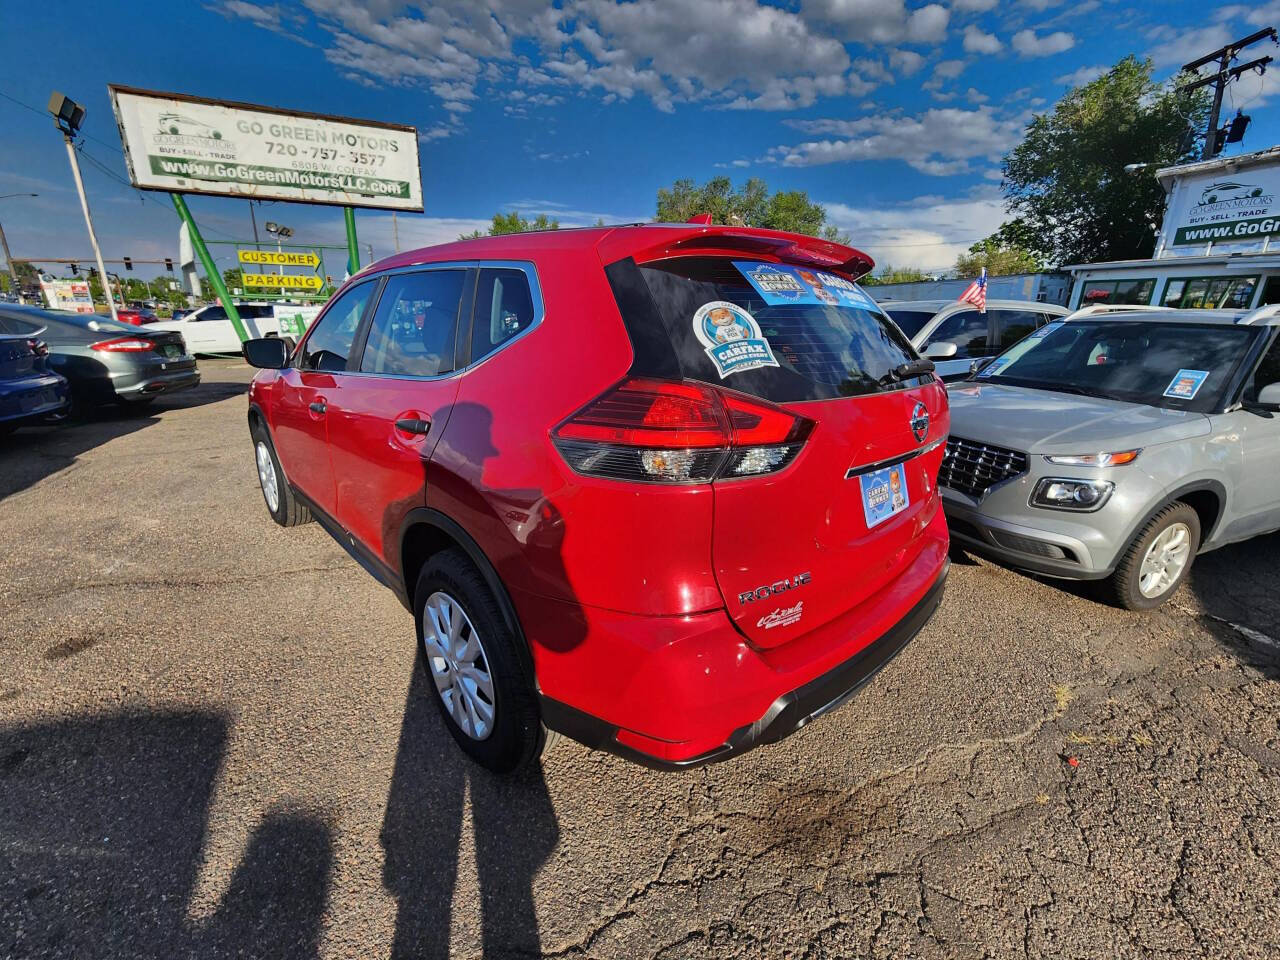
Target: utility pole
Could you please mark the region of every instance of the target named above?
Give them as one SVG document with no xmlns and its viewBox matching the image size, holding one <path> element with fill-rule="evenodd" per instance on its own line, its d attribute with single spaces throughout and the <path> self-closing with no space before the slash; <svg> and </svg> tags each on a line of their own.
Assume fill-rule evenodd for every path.
<svg viewBox="0 0 1280 960">
<path fill-rule="evenodd" d="M 112 319 L 117 320 L 117 310 L 94 229 L 75 149 L 74 138 L 85 115 L 85 108 L 56 91 L 51 96 L 48 106 L 58 128 L 63 135 L 75 183 L 79 196 L 92 248 L 94 252 L 100 279 Z"/>
<path fill-rule="evenodd" d="M 260 249 L 258 228 L 256 222 L 256 216 L 254 210 L 254 201 L 251 199 L 247 201 L 250 209 L 251 220 L 255 245 L 255 249 Z"/>
<path fill-rule="evenodd" d="M 0 245 L 3 249 L 6 265 L 10 280 L 10 290 L 17 294 L 20 303 L 25 303 L 18 281 L 17 275 L 14 269 L 12 259 L 2 225 L 0 225 Z"/>
<path fill-rule="evenodd" d="M 1177 91 L 1188 93 L 1209 84 L 1214 84 L 1214 94 L 1208 128 L 1206 132 L 1202 160 L 1212 159 L 1219 151 L 1218 141 L 1220 112 L 1226 85 L 1253 68 L 1263 73 L 1273 57 L 1263 57 L 1232 68 L 1231 63 L 1241 50 L 1268 38 L 1274 43 L 1280 43 L 1275 27 L 1268 27 L 1182 66 L 1183 73 L 1196 73 L 1200 67 L 1218 60 L 1217 72 L 1180 86 Z"/>
<path fill-rule="evenodd" d="M 397 213 L 394 209 L 392 212 L 393 233 L 394 243 L 394 253 L 400 253 L 400 246 L 398 234 L 398 226 Z"/>
</svg>

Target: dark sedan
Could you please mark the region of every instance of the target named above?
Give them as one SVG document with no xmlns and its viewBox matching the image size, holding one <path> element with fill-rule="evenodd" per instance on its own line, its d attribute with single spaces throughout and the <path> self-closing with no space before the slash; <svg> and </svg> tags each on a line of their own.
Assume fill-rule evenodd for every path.
<svg viewBox="0 0 1280 960">
<path fill-rule="evenodd" d="M 20 325 L 0 314 L 0 436 L 26 423 L 39 421 L 65 412 L 68 404 L 68 388 L 66 379 L 48 370 L 48 349 L 39 337 L 43 334 L 41 327 L 24 322 Z"/>
<path fill-rule="evenodd" d="M 198 385 L 200 378 L 195 359 L 188 354 L 181 334 L 113 322 L 109 317 L 15 306 L 0 307 L 0 321 L 18 333 L 44 328 L 40 338 L 48 344 L 50 368 L 70 381 L 73 406 L 84 409 L 110 402 L 147 403 L 161 394 Z"/>
</svg>

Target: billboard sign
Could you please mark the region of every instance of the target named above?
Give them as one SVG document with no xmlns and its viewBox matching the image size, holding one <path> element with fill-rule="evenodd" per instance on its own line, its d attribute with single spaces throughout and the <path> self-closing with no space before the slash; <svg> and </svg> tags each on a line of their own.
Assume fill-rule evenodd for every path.
<svg viewBox="0 0 1280 960">
<path fill-rule="evenodd" d="M 254 265 L 285 266 L 317 268 L 320 264 L 321 260 L 318 254 L 312 251 L 299 252 L 251 250 L 239 249 L 237 255 L 240 263 Z"/>
<path fill-rule="evenodd" d="M 41 289 L 49 309 L 92 314 L 95 310 L 88 282 L 83 280 L 57 280 L 50 277 L 42 276 L 40 282 Z"/>
<path fill-rule="evenodd" d="M 1230 174 L 1220 164 L 1211 169 L 1179 176 L 1170 197 L 1163 230 L 1173 246 L 1240 245 L 1259 244 L 1265 237 L 1280 236 L 1280 164 L 1260 164 L 1241 168 Z"/>
<path fill-rule="evenodd" d="M 131 179 L 139 189 L 422 212 L 423 204 L 417 133 L 414 127 L 300 112 L 110 85 L 109 89 Z"/>
</svg>

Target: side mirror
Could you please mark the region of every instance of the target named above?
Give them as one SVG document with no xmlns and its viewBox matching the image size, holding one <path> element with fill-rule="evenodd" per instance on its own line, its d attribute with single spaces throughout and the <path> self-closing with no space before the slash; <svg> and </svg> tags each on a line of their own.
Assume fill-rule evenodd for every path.
<svg viewBox="0 0 1280 960">
<path fill-rule="evenodd" d="M 1256 402 L 1258 406 L 1273 410 L 1280 411 L 1280 382 L 1274 382 L 1263 387 L 1258 391 Z"/>
<path fill-rule="evenodd" d="M 288 365 L 289 350 L 288 345 L 278 337 L 261 338 L 251 339 L 244 342 L 242 349 L 245 360 L 252 366 L 267 369 L 283 369 Z"/>
<path fill-rule="evenodd" d="M 944 360 L 954 357 L 958 351 L 958 346 L 954 342 L 946 341 L 938 341 L 928 345 L 923 356 L 927 358 L 935 360 Z"/>
</svg>

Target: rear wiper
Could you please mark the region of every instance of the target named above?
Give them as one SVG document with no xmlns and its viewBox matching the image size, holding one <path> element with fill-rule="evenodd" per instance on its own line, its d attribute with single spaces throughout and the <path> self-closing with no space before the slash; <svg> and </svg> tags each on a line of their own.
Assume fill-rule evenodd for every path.
<svg viewBox="0 0 1280 960">
<path fill-rule="evenodd" d="M 903 381 L 915 378 L 934 371 L 935 367 L 934 363 L 930 360 L 922 358 L 899 365 L 891 370 L 879 379 L 878 383 L 885 384 L 896 381 Z"/>
</svg>

